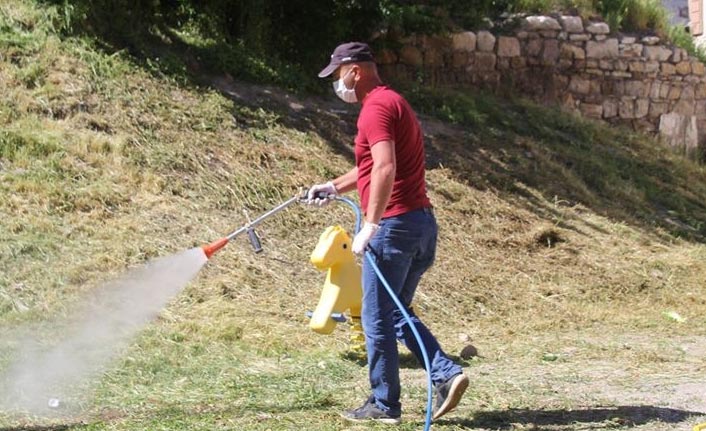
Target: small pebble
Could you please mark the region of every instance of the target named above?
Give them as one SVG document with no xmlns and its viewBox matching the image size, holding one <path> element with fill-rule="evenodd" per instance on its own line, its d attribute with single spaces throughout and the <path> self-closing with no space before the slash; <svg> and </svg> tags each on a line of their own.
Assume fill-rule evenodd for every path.
<svg viewBox="0 0 706 431">
<path fill-rule="evenodd" d="M 58 408 L 60 405 L 60 400 L 55 398 L 52 398 L 48 400 L 48 407 L 51 408 Z"/>
</svg>

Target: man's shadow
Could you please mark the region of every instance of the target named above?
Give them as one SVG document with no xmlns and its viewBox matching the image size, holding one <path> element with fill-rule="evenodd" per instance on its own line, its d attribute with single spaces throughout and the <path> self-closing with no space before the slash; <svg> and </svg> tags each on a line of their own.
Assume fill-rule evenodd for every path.
<svg viewBox="0 0 706 431">
<path fill-rule="evenodd" d="M 656 421 L 664 423 L 677 423 L 682 422 L 693 416 L 700 416 L 706 413 L 651 406 L 616 406 L 614 407 L 603 407 L 585 408 L 573 410 L 547 410 L 513 409 L 493 411 L 481 411 L 474 414 L 472 418 L 457 418 L 441 419 L 436 423 L 453 425 L 469 429 L 475 429 L 479 428 L 501 430 L 514 428 L 519 424 L 530 427 L 534 430 L 550 429 L 555 431 L 563 426 L 567 429 L 586 428 L 586 424 L 596 424 L 603 428 L 607 426 L 614 427 L 636 426 Z"/>
<path fill-rule="evenodd" d="M 414 355 L 407 351 L 399 351 L 399 367 L 402 369 L 424 369 L 424 365 L 419 363 Z M 342 352 L 340 356 L 344 359 L 355 363 L 362 367 L 367 366 L 367 357 L 365 353 Z M 471 365 L 471 361 L 462 358 L 456 355 L 447 354 L 448 357 L 454 362 L 463 367 L 467 367 Z"/>
</svg>

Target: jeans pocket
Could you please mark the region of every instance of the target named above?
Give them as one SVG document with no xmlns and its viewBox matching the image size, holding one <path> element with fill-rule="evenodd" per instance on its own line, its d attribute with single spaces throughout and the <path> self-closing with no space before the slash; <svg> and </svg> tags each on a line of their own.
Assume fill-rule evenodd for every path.
<svg viewBox="0 0 706 431">
<path fill-rule="evenodd" d="M 412 230 L 398 228 L 389 226 L 385 226 L 382 241 L 382 258 L 387 261 L 404 260 L 411 259 L 419 252 L 420 238 L 419 233 Z"/>
</svg>

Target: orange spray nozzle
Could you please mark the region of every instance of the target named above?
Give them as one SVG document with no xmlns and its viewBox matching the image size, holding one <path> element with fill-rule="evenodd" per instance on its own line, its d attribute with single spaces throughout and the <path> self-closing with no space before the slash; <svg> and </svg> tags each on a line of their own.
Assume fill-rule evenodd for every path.
<svg viewBox="0 0 706 431">
<path fill-rule="evenodd" d="M 210 259 L 212 255 L 224 247 L 229 241 L 228 237 L 224 237 L 207 245 L 203 245 L 202 248 L 207 258 Z"/>
</svg>

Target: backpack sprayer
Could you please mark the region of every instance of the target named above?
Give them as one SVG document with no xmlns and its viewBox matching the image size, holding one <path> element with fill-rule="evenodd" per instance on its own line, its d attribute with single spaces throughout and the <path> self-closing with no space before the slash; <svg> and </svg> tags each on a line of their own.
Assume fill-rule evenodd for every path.
<svg viewBox="0 0 706 431">
<path fill-rule="evenodd" d="M 255 253 L 260 253 L 263 249 L 259 238 L 254 228 L 266 219 L 296 203 L 303 203 L 306 199 L 305 195 L 301 190 L 298 194 L 252 220 L 248 220 L 246 224 L 227 235 L 209 244 L 203 245 L 201 248 L 208 259 L 225 246 L 233 239 L 242 234 L 246 233 Z M 432 403 L 432 389 L 431 368 L 429 359 L 421 337 L 411 317 L 379 269 L 371 252 L 366 250 L 365 257 L 384 286 L 393 301 L 402 314 L 409 325 L 416 339 L 422 353 L 427 377 L 427 406 L 424 431 L 429 430 L 431 425 Z M 356 216 L 355 233 L 359 232 L 362 218 L 361 211 L 357 204 L 348 198 L 334 195 L 319 194 L 315 197 L 322 199 L 330 199 L 346 203 L 351 207 Z M 333 316 L 333 318 L 340 321 L 343 316 Z"/>
</svg>

